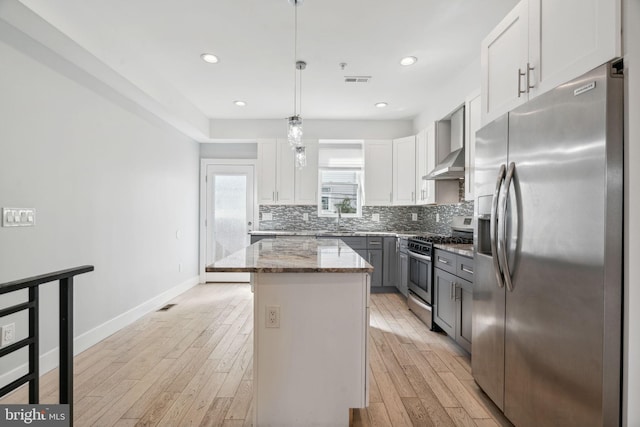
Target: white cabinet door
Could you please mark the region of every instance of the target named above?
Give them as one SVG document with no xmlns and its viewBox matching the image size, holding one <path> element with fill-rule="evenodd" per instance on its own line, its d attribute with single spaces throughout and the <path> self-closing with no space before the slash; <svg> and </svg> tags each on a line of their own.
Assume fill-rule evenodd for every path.
<svg viewBox="0 0 640 427">
<path fill-rule="evenodd" d="M 415 184 L 417 191 L 416 204 L 421 205 L 426 204 L 427 190 L 427 181 L 421 178 L 429 172 L 427 168 L 427 131 L 426 129 L 419 132 L 416 136 L 416 184 Z"/>
<path fill-rule="evenodd" d="M 306 148 L 307 165 L 304 168 L 295 170 L 295 204 L 300 205 L 316 205 L 318 202 L 317 198 L 318 182 L 318 140 L 304 140 L 303 143 Z"/>
<path fill-rule="evenodd" d="M 465 180 L 465 200 L 470 201 L 474 200 L 474 185 L 475 163 L 475 150 L 476 132 L 480 129 L 481 113 L 481 99 L 479 91 L 470 94 L 465 103 Z"/>
<path fill-rule="evenodd" d="M 532 82 L 531 96 L 537 96 L 592 69 L 621 55 L 620 0 L 529 0 L 530 29 L 529 48 L 530 61 L 534 67 Z"/>
<path fill-rule="evenodd" d="M 393 165 L 393 148 L 391 140 L 366 140 L 364 144 L 365 164 L 364 205 L 371 206 L 388 206 L 392 204 L 392 185 L 393 175 L 392 171 Z"/>
<path fill-rule="evenodd" d="M 260 204 L 276 204 L 276 181 L 277 159 L 277 143 L 274 138 L 273 140 L 258 140 L 258 202 Z"/>
<path fill-rule="evenodd" d="M 504 113 L 527 101 L 526 86 L 526 80 L 528 56 L 528 41 L 529 35 L 528 12 L 528 0 L 522 0 L 481 43 L 481 58 L 482 78 L 481 82 L 482 100 L 482 123 L 488 123 Z"/>
<path fill-rule="evenodd" d="M 286 139 L 277 139 L 277 173 L 276 202 L 279 204 L 294 204 L 295 196 L 295 160 L 294 153 Z"/>
<path fill-rule="evenodd" d="M 426 148 L 427 152 L 426 169 L 428 173 L 434 169 L 436 165 L 437 156 L 436 133 L 435 122 L 426 129 Z M 436 204 L 436 182 L 432 180 L 425 180 L 423 183 L 423 188 L 425 192 L 424 197 L 424 204 Z"/>
<path fill-rule="evenodd" d="M 412 205 L 416 203 L 415 193 L 416 175 L 415 170 L 416 165 L 415 158 L 416 152 L 415 143 L 416 139 L 415 136 L 411 136 L 393 140 L 393 205 Z"/>
</svg>

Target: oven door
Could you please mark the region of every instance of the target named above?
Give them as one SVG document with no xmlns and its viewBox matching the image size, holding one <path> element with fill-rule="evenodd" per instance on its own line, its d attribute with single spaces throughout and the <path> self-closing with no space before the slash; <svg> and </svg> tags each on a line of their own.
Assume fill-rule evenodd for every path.
<svg viewBox="0 0 640 427">
<path fill-rule="evenodd" d="M 408 251 L 409 257 L 409 289 L 426 302 L 427 304 L 432 305 L 432 266 L 431 257 L 417 253 L 412 251 Z"/>
</svg>

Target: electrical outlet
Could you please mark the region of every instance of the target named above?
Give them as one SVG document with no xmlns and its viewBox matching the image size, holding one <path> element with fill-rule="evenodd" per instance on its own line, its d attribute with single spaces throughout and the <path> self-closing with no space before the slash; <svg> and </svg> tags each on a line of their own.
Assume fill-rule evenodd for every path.
<svg viewBox="0 0 640 427">
<path fill-rule="evenodd" d="M 13 323 L 2 326 L 1 331 L 1 343 L 0 345 L 3 346 L 7 345 L 11 343 L 15 340 L 15 323 Z"/>
<path fill-rule="evenodd" d="M 266 306 L 266 321 L 265 328 L 280 328 L 280 306 Z"/>
<path fill-rule="evenodd" d="M 436 213 L 436 222 L 440 222 L 440 218 L 439 213 Z"/>
<path fill-rule="evenodd" d="M 417 221 L 418 219 L 418 214 L 416 213 L 412 213 L 411 215 L 412 221 Z"/>
<path fill-rule="evenodd" d="M 303 221 L 307 221 L 309 220 L 309 216 L 308 213 L 303 213 Z"/>
<path fill-rule="evenodd" d="M 271 221 L 272 219 L 272 213 L 269 213 L 266 212 L 262 213 L 262 220 L 265 221 Z"/>
<path fill-rule="evenodd" d="M 373 215 L 372 213 L 372 221 L 375 222 L 379 222 L 380 220 L 380 215 L 378 213 L 374 213 Z"/>
</svg>

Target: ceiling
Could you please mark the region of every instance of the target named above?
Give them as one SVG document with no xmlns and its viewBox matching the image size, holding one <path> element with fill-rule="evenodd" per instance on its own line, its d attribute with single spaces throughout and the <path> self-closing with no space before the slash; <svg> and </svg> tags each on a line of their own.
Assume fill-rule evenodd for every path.
<svg viewBox="0 0 640 427">
<path fill-rule="evenodd" d="M 294 7 L 286 0 L 57 0 L 21 0 L 21 2 L 108 66 L 137 86 L 148 92 L 157 87 L 176 100 L 186 101 L 210 119 L 279 119 L 292 115 L 294 90 Z M 480 42 L 518 0 L 306 0 L 298 9 L 298 58 L 307 62 L 307 69 L 302 72 L 302 116 L 307 119 L 411 119 L 424 110 L 430 101 L 430 94 L 459 71 L 478 60 Z M 372 77 L 369 83 L 344 83 L 345 75 L 363 75 Z M 221 60 L 216 64 L 206 64 L 199 56 L 206 51 L 216 54 Z M 406 67 L 399 64 L 401 58 L 409 55 L 419 58 L 415 65 Z M 387 108 L 375 108 L 374 103 L 383 101 L 389 104 Z M 232 103 L 236 100 L 246 101 L 247 107 L 237 107 Z M 344 71 L 338 65 L 342 62 L 348 63 Z"/>
</svg>

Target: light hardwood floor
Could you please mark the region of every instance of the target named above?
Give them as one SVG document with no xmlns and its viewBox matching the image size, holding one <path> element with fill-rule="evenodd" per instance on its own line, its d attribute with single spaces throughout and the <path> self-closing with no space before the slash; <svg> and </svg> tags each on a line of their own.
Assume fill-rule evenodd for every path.
<svg viewBox="0 0 640 427">
<path fill-rule="evenodd" d="M 248 284 L 209 284 L 197 286 L 174 300 L 177 305 L 167 311 L 151 313 L 75 357 L 74 426 L 249 426 L 252 419 L 252 296 Z M 374 294 L 371 298 L 370 354 L 371 372 L 370 407 L 353 411 L 353 426 L 511 426 L 508 422 L 476 385 L 471 377 L 470 358 L 445 336 L 431 332 L 410 312 L 400 294 Z M 51 371 L 41 379 L 41 403 L 57 402 L 57 371 Z M 0 401 L 0 403 L 24 403 L 28 402 L 26 386 Z"/>
</svg>

